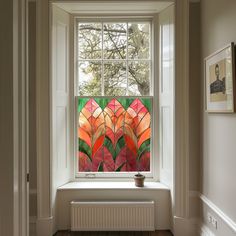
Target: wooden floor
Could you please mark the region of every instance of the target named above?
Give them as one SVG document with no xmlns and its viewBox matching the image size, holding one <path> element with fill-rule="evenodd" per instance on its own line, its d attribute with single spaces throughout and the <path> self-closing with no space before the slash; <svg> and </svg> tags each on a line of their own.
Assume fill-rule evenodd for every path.
<svg viewBox="0 0 236 236">
<path fill-rule="evenodd" d="M 169 231 L 165 231 L 147 232 L 76 232 L 63 231 L 59 232 L 56 232 L 58 233 L 54 236 L 172 236 L 172 233 Z"/>
</svg>

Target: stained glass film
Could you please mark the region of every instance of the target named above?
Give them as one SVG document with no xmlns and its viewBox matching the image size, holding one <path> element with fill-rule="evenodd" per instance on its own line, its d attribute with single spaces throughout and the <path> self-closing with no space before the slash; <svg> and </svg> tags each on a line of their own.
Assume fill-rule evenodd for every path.
<svg viewBox="0 0 236 236">
<path fill-rule="evenodd" d="M 78 168 L 79 172 L 127 172 L 150 171 L 150 148 L 151 126 L 151 112 L 152 102 L 151 98 L 95 98 L 78 98 L 78 127 L 77 125 L 78 131 Z"/>
</svg>

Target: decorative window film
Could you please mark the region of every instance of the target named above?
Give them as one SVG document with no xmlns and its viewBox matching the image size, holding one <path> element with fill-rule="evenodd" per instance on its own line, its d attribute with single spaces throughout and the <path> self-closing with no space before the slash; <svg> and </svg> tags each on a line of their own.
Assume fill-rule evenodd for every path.
<svg viewBox="0 0 236 236">
<path fill-rule="evenodd" d="M 150 148 L 151 126 L 151 116 L 152 98 L 103 98 L 78 98 L 78 168 L 79 172 L 117 172 L 150 171 Z"/>
</svg>

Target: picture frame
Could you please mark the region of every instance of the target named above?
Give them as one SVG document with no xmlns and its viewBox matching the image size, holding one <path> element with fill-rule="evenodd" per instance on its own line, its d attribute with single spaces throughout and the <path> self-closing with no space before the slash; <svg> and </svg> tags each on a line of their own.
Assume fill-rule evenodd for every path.
<svg viewBox="0 0 236 236">
<path fill-rule="evenodd" d="M 207 57 L 204 61 L 205 69 L 205 108 L 206 112 L 213 113 L 235 113 L 235 47 L 232 41 L 230 44 L 221 49 Z"/>
</svg>

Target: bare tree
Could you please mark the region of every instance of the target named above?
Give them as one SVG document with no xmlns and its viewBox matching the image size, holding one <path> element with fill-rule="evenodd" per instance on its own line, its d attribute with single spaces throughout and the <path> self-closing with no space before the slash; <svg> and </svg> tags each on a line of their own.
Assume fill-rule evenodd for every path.
<svg viewBox="0 0 236 236">
<path fill-rule="evenodd" d="M 80 75 L 91 79 L 81 79 L 79 86 L 79 91 L 80 95 L 101 95 L 101 78 L 102 68 L 101 59 L 104 59 L 103 71 L 104 85 L 104 89 L 105 95 L 126 95 L 127 89 L 129 95 L 149 95 L 149 89 L 150 77 L 149 73 L 150 67 L 148 60 L 150 47 L 149 42 L 150 37 L 149 30 L 149 24 L 129 23 L 127 28 L 127 23 L 104 23 L 102 28 L 102 24 L 98 23 L 79 23 L 79 47 Z M 128 58 L 128 68 L 126 68 L 126 61 Z"/>
</svg>

